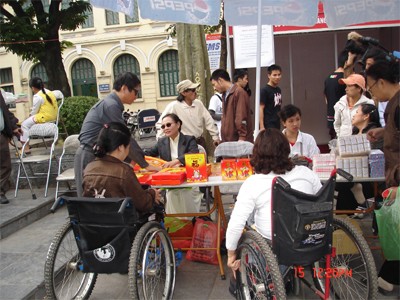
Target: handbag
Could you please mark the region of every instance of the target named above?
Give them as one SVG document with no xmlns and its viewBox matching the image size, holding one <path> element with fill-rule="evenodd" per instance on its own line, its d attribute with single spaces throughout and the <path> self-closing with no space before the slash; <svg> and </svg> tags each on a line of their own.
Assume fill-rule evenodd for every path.
<svg viewBox="0 0 400 300">
<path fill-rule="evenodd" d="M 389 200 L 392 189 L 389 192 L 386 197 L 384 195 L 384 199 L 382 207 L 379 210 L 375 210 L 379 233 L 379 239 L 385 258 L 389 261 L 396 260 L 400 260 L 400 186 L 397 189 L 396 197 L 394 201 Z M 383 195 L 387 193 L 384 192 Z"/>
</svg>

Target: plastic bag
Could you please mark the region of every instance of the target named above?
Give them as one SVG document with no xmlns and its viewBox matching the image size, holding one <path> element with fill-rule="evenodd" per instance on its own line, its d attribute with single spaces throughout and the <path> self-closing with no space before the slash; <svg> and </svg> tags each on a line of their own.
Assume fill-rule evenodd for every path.
<svg viewBox="0 0 400 300">
<path fill-rule="evenodd" d="M 400 260 L 400 186 L 397 190 L 395 201 L 390 205 L 388 198 L 390 197 L 390 192 L 385 198 L 382 207 L 378 210 L 375 211 L 377 221 L 378 225 L 379 235 L 379 240 L 384 253 L 385 258 L 390 261 L 393 260 Z"/>
<path fill-rule="evenodd" d="M 191 245 L 191 248 L 217 248 L 217 224 L 211 221 L 206 221 L 200 218 L 197 218 L 195 223 Z M 186 259 L 193 261 L 203 262 L 211 264 L 218 265 L 218 261 L 217 252 L 219 249 L 215 250 L 190 250 L 187 252 Z M 221 227 L 221 239 L 222 241 L 223 231 Z"/>
</svg>

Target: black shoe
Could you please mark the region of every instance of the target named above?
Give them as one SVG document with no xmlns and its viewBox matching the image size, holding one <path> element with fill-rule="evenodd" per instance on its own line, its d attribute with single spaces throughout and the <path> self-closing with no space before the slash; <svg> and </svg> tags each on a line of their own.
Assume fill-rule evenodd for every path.
<svg viewBox="0 0 400 300">
<path fill-rule="evenodd" d="M 3 204 L 8 204 L 9 202 L 9 201 L 5 195 L 0 195 L 0 203 Z"/>
<path fill-rule="evenodd" d="M 230 293 L 232 297 L 237 298 L 237 285 L 236 280 L 233 275 L 231 275 L 230 280 L 229 289 L 229 293 Z"/>
</svg>

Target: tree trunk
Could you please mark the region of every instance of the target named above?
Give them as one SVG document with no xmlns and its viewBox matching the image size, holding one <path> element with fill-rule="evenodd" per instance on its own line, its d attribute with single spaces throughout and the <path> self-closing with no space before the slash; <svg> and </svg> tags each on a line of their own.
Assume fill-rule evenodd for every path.
<svg viewBox="0 0 400 300">
<path fill-rule="evenodd" d="M 58 42 L 53 42 L 51 43 L 46 43 L 45 47 L 46 49 L 46 55 L 41 57 L 40 56 L 40 61 L 44 66 L 46 70 L 48 77 L 48 83 L 47 88 L 50 90 L 59 90 L 63 93 L 64 97 L 71 97 L 71 91 L 66 72 L 63 63 L 61 54 L 60 43 Z"/>
<path fill-rule="evenodd" d="M 227 70 L 227 38 L 229 38 L 229 34 L 227 37 L 226 32 L 226 23 L 224 19 L 223 19 L 221 23 L 222 23 L 221 34 L 221 45 L 220 64 L 220 68 L 223 69 Z"/>
<path fill-rule="evenodd" d="M 198 90 L 198 99 L 202 101 L 207 109 L 208 107 L 209 100 L 213 94 L 213 89 L 210 82 L 210 76 L 211 78 L 208 54 L 205 38 L 204 27 L 201 25 L 177 24 L 177 34 L 178 48 L 179 66 L 180 80 L 190 79 L 192 81 L 196 83 L 200 83 L 200 86 Z M 213 148 L 211 138 L 208 132 L 202 135 L 206 138 L 207 146 L 207 153 L 213 153 Z"/>
</svg>

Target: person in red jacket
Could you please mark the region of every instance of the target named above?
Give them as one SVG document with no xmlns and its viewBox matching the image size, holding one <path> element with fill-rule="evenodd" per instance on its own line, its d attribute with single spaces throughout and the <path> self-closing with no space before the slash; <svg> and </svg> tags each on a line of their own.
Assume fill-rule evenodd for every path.
<svg viewBox="0 0 400 300">
<path fill-rule="evenodd" d="M 221 129 L 221 134 L 222 142 L 241 141 L 247 141 L 252 142 L 254 141 L 253 122 L 253 116 L 251 112 L 249 95 L 244 89 L 237 85 L 232 83 L 229 75 L 227 71 L 222 69 L 216 69 L 211 76 L 211 82 L 215 90 L 222 94 L 223 106 L 223 111 Z"/>
</svg>

